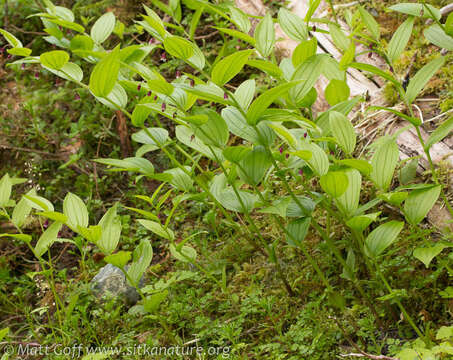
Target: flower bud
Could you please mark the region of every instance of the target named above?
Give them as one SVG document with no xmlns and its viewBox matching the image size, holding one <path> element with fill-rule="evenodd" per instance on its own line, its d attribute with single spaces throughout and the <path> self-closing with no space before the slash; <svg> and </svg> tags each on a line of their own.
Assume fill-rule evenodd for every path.
<svg viewBox="0 0 453 360">
<path fill-rule="evenodd" d="M 141 84 L 138 84 L 137 89 L 139 92 L 141 89 Z"/>
<path fill-rule="evenodd" d="M 226 92 L 224 94 L 224 99 L 227 100 L 228 98 L 228 96 Z"/>
<path fill-rule="evenodd" d="M 161 55 L 161 56 L 160 60 L 164 62 L 167 60 L 166 55 L 166 54 L 164 51 Z"/>
<path fill-rule="evenodd" d="M 161 107 L 163 113 L 164 111 L 165 113 L 166 107 L 166 103 L 162 103 L 162 109 Z"/>
<path fill-rule="evenodd" d="M 21 68 L 23 70 L 25 70 L 25 63 L 22 63 Z"/>
<path fill-rule="evenodd" d="M 285 158 L 288 159 L 290 155 L 288 154 L 290 153 L 286 153 Z"/>
<path fill-rule="evenodd" d="M 306 131 L 303 136 L 305 137 L 303 138 L 307 138 L 308 133 Z"/>
<path fill-rule="evenodd" d="M 283 152 L 283 148 L 281 146 L 279 149 L 280 154 L 284 153 Z"/>
<path fill-rule="evenodd" d="M 190 86 L 193 87 L 195 86 L 195 82 L 192 78 L 190 81 Z"/>
<path fill-rule="evenodd" d="M 80 96 L 77 92 L 75 95 L 75 100 L 80 100 Z"/>
<path fill-rule="evenodd" d="M 35 79 L 39 79 L 39 71 L 36 71 L 34 77 L 35 75 Z"/>
<path fill-rule="evenodd" d="M 147 96 L 151 96 L 152 94 L 151 90 L 150 92 L 149 90 L 147 93 Z"/>
<path fill-rule="evenodd" d="M 175 76 L 177 77 L 175 78 L 180 78 L 181 76 L 181 71 L 177 70 Z"/>
</svg>

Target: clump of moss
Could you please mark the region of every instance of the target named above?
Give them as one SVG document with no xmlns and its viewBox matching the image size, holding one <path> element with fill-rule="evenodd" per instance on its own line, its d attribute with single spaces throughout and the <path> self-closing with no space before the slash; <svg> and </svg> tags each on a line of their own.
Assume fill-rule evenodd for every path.
<svg viewBox="0 0 453 360">
<path fill-rule="evenodd" d="M 399 100 L 398 94 L 396 89 L 394 85 L 390 82 L 386 84 L 383 90 L 383 94 L 388 104 L 392 106 L 396 104 Z"/>
</svg>

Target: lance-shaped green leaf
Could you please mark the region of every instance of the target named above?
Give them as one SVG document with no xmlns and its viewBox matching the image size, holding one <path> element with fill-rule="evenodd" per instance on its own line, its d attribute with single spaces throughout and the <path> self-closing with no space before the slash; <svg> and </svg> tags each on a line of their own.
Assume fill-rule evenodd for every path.
<svg viewBox="0 0 453 360">
<path fill-rule="evenodd" d="M 57 70 L 61 69 L 69 60 L 69 55 L 67 52 L 59 50 L 55 50 L 55 51 L 46 52 L 40 55 L 40 61 L 43 66 Z"/>
<path fill-rule="evenodd" d="M 23 46 L 20 40 L 15 37 L 14 35 L 3 29 L 0 29 L 0 34 L 2 34 L 9 44 L 14 48 L 22 48 Z"/>
<path fill-rule="evenodd" d="M 122 226 L 120 217 L 117 214 L 117 203 L 106 212 L 99 222 L 102 232 L 100 239 L 98 240 L 96 244 L 103 253 L 108 255 L 112 253 L 116 248 L 120 239 Z"/>
<path fill-rule="evenodd" d="M 58 70 L 46 67 L 49 71 L 62 78 L 67 80 L 74 81 L 82 81 L 83 77 L 83 72 L 79 65 L 76 64 L 71 62 L 67 62 L 60 70 Z"/>
<path fill-rule="evenodd" d="M 271 161 L 267 153 L 263 147 L 257 146 L 248 154 L 240 161 L 239 175 L 242 180 L 249 184 L 253 185 L 257 185 L 260 183 L 269 167 L 271 165 Z"/>
<path fill-rule="evenodd" d="M 354 151 L 356 144 L 356 134 L 354 129 L 350 121 L 346 116 L 339 112 L 335 111 L 331 111 L 329 115 L 329 122 L 331 131 L 335 139 L 339 145 L 345 153 L 350 154 Z"/>
<path fill-rule="evenodd" d="M 12 184 L 11 179 L 8 174 L 6 174 L 1 178 L 0 183 L 0 206 L 6 206 L 9 201 L 11 194 L 12 188 Z"/>
<path fill-rule="evenodd" d="M 424 264 L 426 268 L 428 268 L 432 260 L 444 250 L 447 246 L 448 245 L 442 244 L 435 244 L 434 246 L 426 247 L 419 247 L 414 250 L 413 255 L 413 256 L 419 260 Z"/>
<path fill-rule="evenodd" d="M 344 172 L 340 171 L 330 171 L 326 174 L 320 177 L 320 184 L 323 190 L 329 195 L 333 198 L 337 198 L 344 194 L 348 187 L 349 182 L 348 178 Z"/>
<path fill-rule="evenodd" d="M 260 117 L 271 104 L 278 98 L 290 90 L 294 86 L 300 82 L 294 80 L 293 82 L 285 83 L 273 88 L 268 90 L 255 99 L 247 112 L 247 123 L 251 125 L 256 125 Z"/>
<path fill-rule="evenodd" d="M 453 117 L 451 117 L 445 121 L 433 131 L 428 139 L 425 144 L 426 149 L 428 149 L 433 145 L 441 141 L 453 131 Z"/>
<path fill-rule="evenodd" d="M 404 50 L 408 42 L 412 32 L 414 21 L 414 17 L 410 16 L 398 27 L 389 43 L 387 53 L 390 61 L 393 63 L 400 57 Z"/>
<path fill-rule="evenodd" d="M 368 30 L 371 34 L 375 40 L 379 40 L 380 34 L 379 25 L 372 15 L 368 12 L 361 6 L 359 6 L 359 10 L 361 18 Z"/>
<path fill-rule="evenodd" d="M 187 60 L 192 57 L 193 53 L 193 48 L 190 42 L 182 37 L 174 36 L 169 36 L 165 38 L 163 44 L 166 51 L 171 55 L 178 58 L 183 60 Z"/>
<path fill-rule="evenodd" d="M 437 200 L 440 194 L 441 189 L 441 185 L 437 185 L 432 187 L 418 190 L 413 190 L 409 195 L 405 201 L 404 206 L 404 213 L 407 221 L 413 225 L 416 225 L 422 221 L 426 216 L 433 206 Z"/>
<path fill-rule="evenodd" d="M 243 33 L 243 32 L 228 28 L 225 28 L 213 26 L 214 29 L 218 30 L 223 33 L 227 34 L 231 36 L 239 39 L 253 46 L 255 46 L 256 41 L 255 40 L 255 39 L 247 34 Z"/>
<path fill-rule="evenodd" d="M 370 175 L 371 179 L 379 189 L 384 190 L 388 189 L 392 180 L 399 156 L 399 150 L 395 140 L 393 139 L 387 139 L 381 143 L 376 150 L 371 160 L 371 164 L 373 169 Z"/>
<path fill-rule="evenodd" d="M 433 18 L 432 14 L 434 13 L 434 19 L 439 20 L 441 19 L 441 13 L 438 9 L 431 5 L 419 3 L 407 3 L 403 2 L 390 6 L 389 9 L 395 11 L 412 16 L 428 18 Z"/>
<path fill-rule="evenodd" d="M 329 23 L 329 30 L 330 34 L 332 37 L 332 39 L 337 47 L 342 50 L 345 51 L 349 48 L 351 41 L 343 32 L 339 26 L 335 24 L 331 23 L 330 25 Z"/>
<path fill-rule="evenodd" d="M 362 185 L 360 172 L 355 169 L 348 169 L 343 172 L 347 176 L 348 183 L 346 191 L 335 200 L 338 207 L 344 214 L 345 216 L 349 217 L 353 215 L 356 211 L 358 207 L 360 198 L 360 193 Z"/>
<path fill-rule="evenodd" d="M 254 67 L 264 72 L 273 77 L 277 78 L 281 78 L 283 74 L 281 69 L 278 66 L 271 62 L 267 60 L 248 60 L 247 63 L 248 66 Z"/>
<path fill-rule="evenodd" d="M 141 278 L 144 273 L 149 266 L 152 260 L 153 254 L 153 250 L 151 245 L 148 239 L 142 239 L 139 245 L 135 249 L 132 255 L 133 261 L 129 268 L 127 272 L 129 279 L 132 283 L 132 286 L 138 287 Z"/>
<path fill-rule="evenodd" d="M 173 231 L 167 228 L 165 228 L 159 223 L 154 221 L 143 219 L 138 219 L 137 221 L 143 226 L 147 229 L 151 231 L 155 234 L 168 240 L 174 240 L 174 235 Z"/>
<path fill-rule="evenodd" d="M 297 247 L 301 245 L 305 238 L 308 232 L 310 225 L 311 221 L 311 217 L 299 218 L 301 219 L 292 220 L 286 227 L 286 239 L 287 243 L 291 246 Z"/>
<path fill-rule="evenodd" d="M 141 130 L 133 134 L 132 134 L 131 138 L 136 142 L 143 144 L 151 145 L 155 145 L 156 149 L 165 144 L 168 140 L 169 134 L 167 130 L 163 128 L 153 127 L 154 128 L 149 128 Z"/>
<path fill-rule="evenodd" d="M 79 227 L 84 228 L 88 227 L 89 217 L 87 209 L 85 204 L 80 197 L 74 194 L 69 192 L 66 196 L 63 203 L 63 212 L 66 216 L 68 220 L 66 224 L 74 231 L 78 232 Z"/>
<path fill-rule="evenodd" d="M 28 199 L 22 198 L 17 204 L 13 210 L 12 219 L 13 224 L 19 228 L 23 226 L 25 222 L 26 219 L 30 213 L 32 208 L 27 200 Z M 27 193 L 27 194 L 31 194 L 32 190 Z"/>
<path fill-rule="evenodd" d="M 213 82 L 220 86 L 222 86 L 229 81 L 240 72 L 246 63 L 253 50 L 244 50 L 232 54 L 219 61 L 214 67 L 211 74 Z"/>
<path fill-rule="evenodd" d="M 41 257 L 50 247 L 53 243 L 57 240 L 58 234 L 62 226 L 62 223 L 58 222 L 54 222 L 53 224 L 48 227 L 40 237 L 38 240 L 34 249 L 35 254 L 37 257 Z"/>
<path fill-rule="evenodd" d="M 95 43 L 100 44 L 102 43 L 110 36 L 114 29 L 115 25 L 115 16 L 112 12 L 108 12 L 101 16 L 94 24 L 91 29 L 90 34 L 91 38 L 93 39 Z"/>
<path fill-rule="evenodd" d="M 145 158 L 135 157 L 129 157 L 131 158 L 119 159 L 96 159 L 95 161 L 102 164 L 112 166 L 115 168 L 110 171 L 126 171 L 139 172 L 145 175 L 150 176 L 154 175 L 154 168 L 151 162 Z"/>
<path fill-rule="evenodd" d="M 245 33 L 248 33 L 251 27 L 251 24 L 248 16 L 241 10 L 235 6 L 230 6 L 229 8 L 231 15 L 231 19 L 234 24 L 242 31 Z"/>
<path fill-rule="evenodd" d="M 292 39 L 298 41 L 303 41 L 307 39 L 308 33 L 307 27 L 305 23 L 302 18 L 292 12 L 288 10 L 283 7 L 281 7 L 278 13 L 278 20 L 281 27 L 286 34 Z"/>
<path fill-rule="evenodd" d="M 346 81 L 336 79 L 332 79 L 329 83 L 325 90 L 325 97 L 329 105 L 333 106 L 348 99 L 350 94 L 350 89 L 346 82 Z"/>
<path fill-rule="evenodd" d="M 264 58 L 270 55 L 273 49 L 275 41 L 275 33 L 273 21 L 270 13 L 268 11 L 264 17 L 257 26 L 255 30 L 254 37 L 256 42 L 255 47 Z"/>
<path fill-rule="evenodd" d="M 412 103 L 423 88 L 430 79 L 443 65 L 445 61 L 445 58 L 441 56 L 434 60 L 433 60 L 426 65 L 421 68 L 410 81 L 407 88 L 406 93 L 406 98 L 409 103 Z"/>
<path fill-rule="evenodd" d="M 324 55 L 314 55 L 309 58 L 299 65 L 293 73 L 292 80 L 296 80 L 300 82 L 292 89 L 291 88 L 290 94 L 291 98 L 296 104 L 304 100 L 304 98 L 309 92 L 315 84 L 322 72 L 325 59 Z"/>
<path fill-rule="evenodd" d="M 292 64 L 295 66 L 293 67 L 297 67 L 301 64 L 307 59 L 316 54 L 317 46 L 317 40 L 314 36 L 312 39 L 300 42 L 300 43 L 295 49 L 292 55 Z"/>
<path fill-rule="evenodd" d="M 117 81 L 119 71 L 120 67 L 119 56 L 119 48 L 115 48 L 113 51 L 97 63 L 92 72 L 90 78 L 89 87 L 93 94 L 98 97 L 107 97 L 114 87 Z"/>
<path fill-rule="evenodd" d="M 344 71 L 345 70 L 349 67 L 349 64 L 353 62 L 355 57 L 355 52 L 356 48 L 354 43 L 355 42 L 351 41 L 350 45 L 346 51 L 345 50 L 344 54 L 341 59 L 339 65 L 340 70 Z"/>
<path fill-rule="evenodd" d="M 382 254 L 385 249 L 395 242 L 399 234 L 404 226 L 404 222 L 396 221 L 391 221 L 381 225 L 372 231 L 367 237 L 365 241 L 365 252 L 370 258 L 375 258 Z"/>
<path fill-rule="evenodd" d="M 433 44 L 441 48 L 444 48 L 448 50 L 453 51 L 453 37 L 446 34 L 444 30 L 437 24 L 434 24 L 424 30 L 424 35 L 428 41 L 429 41 Z"/>
<path fill-rule="evenodd" d="M 52 212 L 54 211 L 54 207 L 50 201 L 42 197 L 37 195 L 36 196 L 34 192 L 30 194 L 28 193 L 23 197 L 28 200 L 29 205 L 33 208 L 41 211 Z"/>
</svg>

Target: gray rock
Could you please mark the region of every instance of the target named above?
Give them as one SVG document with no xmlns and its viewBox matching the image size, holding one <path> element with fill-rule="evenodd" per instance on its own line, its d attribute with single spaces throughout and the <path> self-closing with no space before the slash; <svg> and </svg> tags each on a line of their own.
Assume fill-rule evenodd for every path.
<svg viewBox="0 0 453 360">
<path fill-rule="evenodd" d="M 124 301 L 129 305 L 135 305 L 140 300 L 140 296 L 136 289 L 128 284 L 126 278 L 121 269 L 111 264 L 108 264 L 99 270 L 98 274 L 91 280 L 91 287 L 96 296 L 99 298 L 106 296 L 112 296 Z M 141 278 L 139 286 L 143 287 L 143 278 Z M 128 267 L 125 267 L 126 272 Z"/>
</svg>

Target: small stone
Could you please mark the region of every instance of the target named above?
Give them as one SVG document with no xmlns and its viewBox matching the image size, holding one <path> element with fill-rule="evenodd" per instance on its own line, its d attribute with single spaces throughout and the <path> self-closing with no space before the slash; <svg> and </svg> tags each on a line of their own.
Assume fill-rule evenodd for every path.
<svg viewBox="0 0 453 360">
<path fill-rule="evenodd" d="M 121 269 L 111 264 L 108 264 L 102 268 L 101 268 L 97 275 L 91 280 L 91 288 L 96 296 L 96 297 L 100 298 L 107 296 L 115 297 L 126 302 L 129 306 L 135 305 L 140 300 L 140 296 L 136 289 L 128 284 L 126 278 Z M 144 285 L 143 277 L 139 283 L 139 287 L 143 287 Z M 128 266 L 124 269 L 127 271 Z"/>
</svg>

